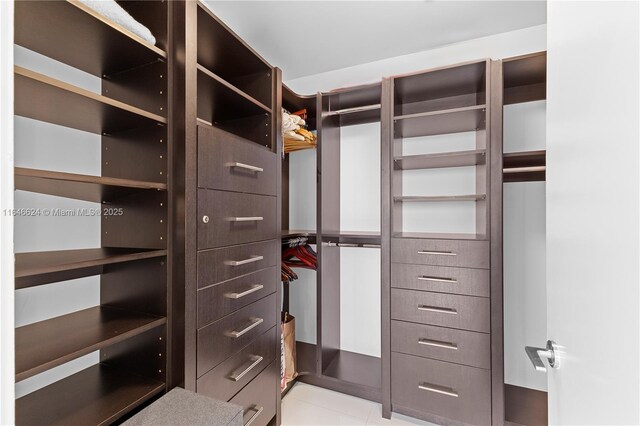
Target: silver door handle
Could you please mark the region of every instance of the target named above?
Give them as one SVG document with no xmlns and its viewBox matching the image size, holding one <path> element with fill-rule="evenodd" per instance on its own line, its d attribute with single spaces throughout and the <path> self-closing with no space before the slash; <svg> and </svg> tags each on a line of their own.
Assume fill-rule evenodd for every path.
<svg viewBox="0 0 640 426">
<path fill-rule="evenodd" d="M 264 407 L 259 407 L 259 409 L 255 404 L 246 411 L 256 411 L 246 423 L 244 423 L 244 426 L 248 426 L 261 414 L 264 409 Z"/>
<path fill-rule="evenodd" d="M 255 216 L 257 217 L 231 217 L 227 218 L 228 221 L 233 222 L 241 222 L 258 221 L 262 221 L 265 219 L 262 217 Z"/>
<path fill-rule="evenodd" d="M 418 389 L 431 392 L 454 397 L 458 398 L 459 394 L 453 389 L 441 386 L 425 383 L 423 383 L 418 386 Z"/>
<path fill-rule="evenodd" d="M 264 288 L 264 286 L 260 284 L 256 284 L 256 285 L 251 286 L 251 288 L 243 292 L 237 293 L 228 293 L 224 294 L 225 298 L 234 299 L 238 299 L 253 293 L 260 290 Z"/>
<path fill-rule="evenodd" d="M 239 331 L 232 331 L 228 333 L 229 336 L 234 338 L 238 338 L 245 334 L 256 327 L 263 323 L 264 320 L 261 318 L 256 318 L 245 328 Z"/>
<path fill-rule="evenodd" d="M 249 364 L 248 366 L 238 373 L 234 371 L 229 377 L 230 380 L 236 381 L 236 382 L 240 380 L 254 368 L 264 360 L 263 356 L 251 355 L 248 362 Z"/>
<path fill-rule="evenodd" d="M 533 347 L 529 346 L 525 346 L 525 350 L 536 371 L 546 372 L 547 370 L 541 357 L 547 358 L 550 367 L 558 369 L 560 366 L 559 358 L 556 357 L 556 351 L 558 350 L 558 346 L 553 340 L 548 340 L 547 343 L 546 348 Z"/>
<path fill-rule="evenodd" d="M 256 172 L 263 172 L 264 170 L 263 168 L 246 164 L 238 162 L 232 162 L 227 164 L 229 168 L 230 167 L 240 168 L 243 169 Z"/>
<path fill-rule="evenodd" d="M 419 253 L 417 254 L 428 255 L 434 255 L 453 256 L 457 256 L 457 253 L 444 251 L 434 251 L 422 250 L 417 252 Z"/>
<path fill-rule="evenodd" d="M 450 308 L 443 308 L 431 306 L 423 305 L 418 305 L 418 310 L 431 312 L 440 313 L 450 314 L 457 315 L 458 313 L 456 309 Z"/>
<path fill-rule="evenodd" d="M 264 259 L 264 257 L 262 256 L 253 256 L 250 258 L 238 261 L 233 260 L 229 261 L 227 261 L 224 263 L 230 266 L 238 266 L 247 264 L 259 261 Z"/>
<path fill-rule="evenodd" d="M 429 346 L 448 349 L 457 350 L 458 350 L 458 348 L 456 344 L 448 342 L 433 340 L 424 338 L 420 338 L 418 341 L 419 344 Z"/>
<path fill-rule="evenodd" d="M 425 276 L 418 276 L 418 280 L 425 281 L 437 282 L 450 283 L 457 283 L 458 281 L 454 279 L 446 278 L 441 278 Z"/>
</svg>

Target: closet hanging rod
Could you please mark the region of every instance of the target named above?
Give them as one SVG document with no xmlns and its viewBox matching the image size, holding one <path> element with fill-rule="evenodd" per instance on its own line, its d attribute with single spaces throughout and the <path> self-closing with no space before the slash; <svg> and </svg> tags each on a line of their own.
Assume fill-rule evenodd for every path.
<svg viewBox="0 0 640 426">
<path fill-rule="evenodd" d="M 322 244 L 323 246 L 332 247 L 351 247 L 372 248 L 381 248 L 380 244 L 355 243 L 348 243 L 334 242 L 328 241 L 330 242 L 323 242 Z"/>
<path fill-rule="evenodd" d="M 505 168 L 503 169 L 503 173 L 521 173 L 538 172 L 542 172 L 546 171 L 546 166 L 534 166 L 532 167 L 523 167 L 509 168 Z"/>
<path fill-rule="evenodd" d="M 369 105 L 357 107 L 347 108 L 339 110 L 329 111 L 325 114 L 329 116 L 342 114 L 346 114 L 358 112 L 368 111 L 372 110 L 381 109 L 381 104 L 371 104 L 373 105 Z"/>
</svg>

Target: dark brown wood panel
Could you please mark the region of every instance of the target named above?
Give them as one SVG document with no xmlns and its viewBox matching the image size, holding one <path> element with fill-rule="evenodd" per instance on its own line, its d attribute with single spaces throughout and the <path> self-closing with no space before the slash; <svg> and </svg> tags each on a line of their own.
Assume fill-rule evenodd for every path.
<svg viewBox="0 0 640 426">
<path fill-rule="evenodd" d="M 420 411 L 467 424 L 486 425 L 491 424 L 491 373 L 487 370 L 402 354 L 392 353 L 392 399 L 393 407 L 404 407 Z"/>
<path fill-rule="evenodd" d="M 239 277 L 222 283 L 209 286 L 198 291 L 198 327 L 202 327 L 220 318 L 275 292 L 280 279 L 280 271 L 277 267 L 272 267 Z"/>
<path fill-rule="evenodd" d="M 478 268 L 489 269 L 489 243 L 485 241 L 461 240 L 435 240 L 404 238 L 392 238 L 391 247 L 391 261 L 398 263 L 423 264 L 438 266 L 447 266 Z"/>
<path fill-rule="evenodd" d="M 16 381 L 20 381 L 39 373 L 99 349 L 137 335 L 166 323 L 166 318 L 153 316 L 146 314 L 99 306 L 91 308 L 17 328 L 15 333 L 16 357 Z"/>
<path fill-rule="evenodd" d="M 275 196 L 277 192 L 277 177 L 276 173 L 279 159 L 276 154 L 225 131 L 209 126 L 198 126 L 198 186 L 202 188 L 215 189 Z"/>
<path fill-rule="evenodd" d="M 276 301 L 276 295 L 272 294 L 217 321 L 198 330 L 197 340 L 198 344 L 197 350 L 198 362 L 197 370 L 200 377 L 237 352 L 252 341 L 279 323 L 278 318 L 278 305 Z"/>
<path fill-rule="evenodd" d="M 120 417 L 165 390 L 165 383 L 161 382 L 99 364 L 81 371 L 16 400 L 16 423 L 20 425 L 42 426 L 44 417 L 47 425 L 108 425 L 119 419 Z"/>
<path fill-rule="evenodd" d="M 335 378 L 345 382 L 360 384 L 360 385 L 377 389 L 381 389 L 381 360 L 380 358 L 343 350 L 339 350 L 332 358 L 328 360 L 328 365 L 322 375 Z"/>
<path fill-rule="evenodd" d="M 527 426 L 544 426 L 548 425 L 548 396 L 546 392 L 513 385 L 504 384 L 505 410 L 505 421 Z"/>
<path fill-rule="evenodd" d="M 227 401 L 245 386 L 276 358 L 276 345 L 280 335 L 278 331 L 281 327 L 274 327 L 256 339 L 235 355 L 231 357 L 197 380 L 197 392 L 218 400 Z"/>
<path fill-rule="evenodd" d="M 277 227 L 277 197 L 212 190 L 199 189 L 198 194 L 198 249 L 204 249 L 265 240 L 280 238 L 280 231 Z"/>
<path fill-rule="evenodd" d="M 456 167 L 473 166 L 486 163 L 486 150 L 472 150 L 470 151 L 461 151 L 421 155 L 399 156 L 393 159 L 395 167 L 399 169 L 406 170 L 424 169 L 441 168 Z"/>
<path fill-rule="evenodd" d="M 266 426 L 276 413 L 276 386 L 279 386 L 280 369 L 277 359 L 266 368 L 250 383 L 241 391 L 228 402 L 242 406 L 244 411 L 243 422 L 246 426 L 249 422 L 252 426 Z"/>
<path fill-rule="evenodd" d="M 241 276 L 266 268 L 277 265 L 277 256 L 280 250 L 280 239 L 263 242 L 235 246 L 224 248 L 200 251 L 197 255 L 197 280 L 199 288 L 205 287 L 214 284 Z M 236 262 L 262 257 L 253 262 L 236 265 Z"/>
<path fill-rule="evenodd" d="M 490 336 L 484 333 L 480 333 L 399 321 L 391 321 L 391 345 L 394 352 L 402 353 L 486 369 L 490 369 Z"/>
<path fill-rule="evenodd" d="M 483 269 L 461 268 L 444 267 L 423 265 L 399 264 L 395 263 L 391 265 L 391 287 L 445 293 L 489 297 L 490 293 L 490 275 L 489 270 Z"/>
<path fill-rule="evenodd" d="M 399 289 L 391 289 L 391 318 L 399 320 L 480 332 L 490 333 L 490 303 L 488 298 L 465 296 Z"/>
</svg>

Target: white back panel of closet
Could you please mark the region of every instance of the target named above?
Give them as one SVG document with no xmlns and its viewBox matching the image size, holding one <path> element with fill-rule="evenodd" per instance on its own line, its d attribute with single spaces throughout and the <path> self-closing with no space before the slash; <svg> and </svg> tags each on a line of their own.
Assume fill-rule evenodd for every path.
<svg viewBox="0 0 640 426">
<path fill-rule="evenodd" d="M 17 116 L 14 121 L 15 129 L 15 166 L 96 175 L 101 174 L 101 136 Z M 17 216 L 14 223 L 15 227 L 14 241 L 16 253 L 26 252 L 100 247 L 100 217 L 26 216 Z M 95 276 L 18 290 L 15 294 L 15 322 L 17 327 L 99 305 L 100 301 L 100 278 Z M 23 48 L 15 46 L 15 64 L 98 93 L 101 89 L 100 79 Z M 23 381 L 16 384 L 16 397 L 22 396 L 63 378 L 98 362 L 98 353 L 96 352 Z M 100 208 L 99 204 L 22 191 L 15 191 L 15 208 L 53 209 Z"/>
</svg>

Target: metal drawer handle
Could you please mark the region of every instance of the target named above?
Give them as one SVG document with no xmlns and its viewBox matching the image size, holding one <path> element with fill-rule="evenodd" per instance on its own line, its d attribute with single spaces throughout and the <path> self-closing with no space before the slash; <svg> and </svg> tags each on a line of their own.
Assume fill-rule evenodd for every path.
<svg viewBox="0 0 640 426">
<path fill-rule="evenodd" d="M 425 305 L 418 305 L 418 310 L 439 313 L 451 314 L 456 315 L 458 314 L 457 310 L 452 308 L 443 308 Z"/>
<path fill-rule="evenodd" d="M 238 261 L 233 260 L 229 261 L 227 261 L 224 263 L 230 266 L 239 266 L 259 261 L 264 259 L 264 257 L 262 256 L 252 256 L 250 258 Z"/>
<path fill-rule="evenodd" d="M 228 221 L 233 222 L 241 222 L 258 221 L 262 221 L 265 219 L 262 217 L 257 216 L 255 217 L 231 217 L 227 218 Z"/>
<path fill-rule="evenodd" d="M 227 293 L 226 292 L 225 297 L 231 299 L 238 299 L 253 293 L 260 290 L 264 288 L 264 286 L 260 284 L 256 284 L 256 285 L 251 286 L 251 288 L 245 291 L 238 293 Z"/>
<path fill-rule="evenodd" d="M 418 280 L 425 281 L 437 282 L 450 283 L 455 283 L 459 282 L 456 279 L 446 278 L 433 277 L 425 276 L 418 276 Z"/>
<path fill-rule="evenodd" d="M 457 350 L 458 350 L 458 346 L 456 344 L 449 342 L 440 341 L 423 338 L 420 338 L 418 341 L 419 344 L 429 346 L 448 349 Z"/>
<path fill-rule="evenodd" d="M 265 321 L 261 318 L 256 318 L 245 328 L 239 331 L 232 331 L 228 333 L 229 336 L 234 338 L 238 338 L 245 334 L 256 327 L 263 323 Z"/>
<path fill-rule="evenodd" d="M 256 355 L 251 355 L 248 362 L 246 362 L 250 364 L 239 373 L 233 372 L 229 377 L 230 380 L 236 381 L 236 382 L 240 380 L 254 368 L 263 361 L 264 357 Z"/>
<path fill-rule="evenodd" d="M 418 389 L 431 392 L 458 398 L 459 394 L 454 389 L 442 386 L 425 383 L 424 382 L 418 386 Z"/>
<path fill-rule="evenodd" d="M 232 162 L 227 164 L 228 167 L 234 167 L 243 169 L 256 172 L 263 172 L 264 170 L 263 168 L 246 164 L 238 162 Z"/>
<path fill-rule="evenodd" d="M 417 252 L 419 253 L 417 254 L 428 255 L 434 255 L 453 256 L 457 256 L 457 253 L 444 251 L 434 251 L 422 250 Z"/>
<path fill-rule="evenodd" d="M 261 414 L 264 409 L 264 407 L 259 407 L 256 405 L 254 405 L 248 409 L 247 412 L 255 411 L 255 412 L 245 424 L 244 422 L 244 426 L 248 426 Z"/>
</svg>

